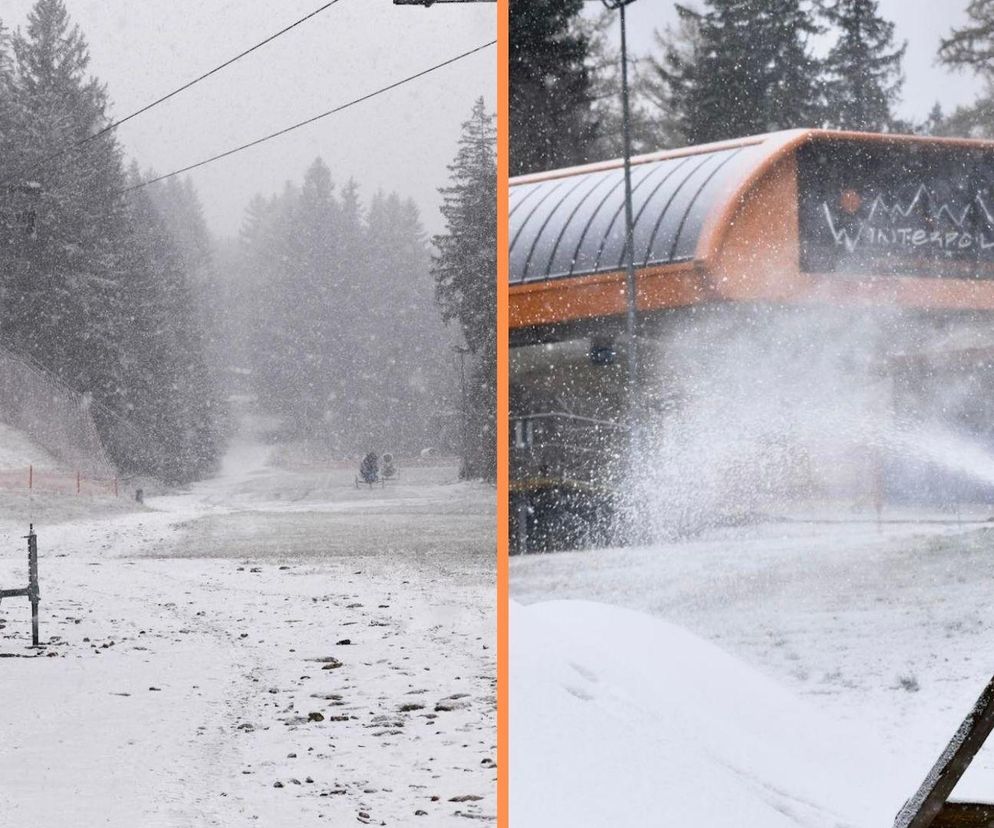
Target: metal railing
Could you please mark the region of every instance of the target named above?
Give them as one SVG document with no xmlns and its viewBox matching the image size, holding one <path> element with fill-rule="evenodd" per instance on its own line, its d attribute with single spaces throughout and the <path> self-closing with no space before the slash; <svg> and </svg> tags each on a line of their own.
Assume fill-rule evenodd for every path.
<svg viewBox="0 0 994 828">
<path fill-rule="evenodd" d="M 510 417 L 511 437 L 511 486 L 528 487 L 528 481 L 555 481 L 576 485 L 598 486 L 607 485 L 620 472 L 629 441 L 629 427 L 615 422 L 561 411 L 546 411 L 518 415 Z"/>
</svg>

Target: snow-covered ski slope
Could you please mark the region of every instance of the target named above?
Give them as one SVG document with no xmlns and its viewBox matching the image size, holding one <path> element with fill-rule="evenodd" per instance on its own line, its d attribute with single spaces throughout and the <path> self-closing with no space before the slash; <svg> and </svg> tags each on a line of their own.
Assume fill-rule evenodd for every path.
<svg viewBox="0 0 994 828">
<path fill-rule="evenodd" d="M 688 542 L 641 548 L 529 556 L 512 561 L 511 682 L 511 741 L 512 824 L 523 828 L 620 824 L 833 828 L 890 825 L 904 799 L 912 795 L 994 671 L 994 617 L 990 611 L 994 574 L 994 527 L 920 514 L 936 523 L 778 523 L 725 530 Z M 955 792 L 956 798 L 990 800 L 994 784 L 994 744 L 981 752 Z"/>
<path fill-rule="evenodd" d="M 184 493 L 152 498 L 124 514 L 81 517 L 64 499 L 36 523 L 41 557 L 42 639 L 52 641 L 40 657 L 28 649 L 30 629 L 27 602 L 9 600 L 0 609 L 0 823 L 58 826 L 199 826 L 388 824 L 465 825 L 463 814 L 486 818 L 495 814 L 494 493 L 492 487 L 457 481 L 454 467 L 400 468 L 400 483 L 372 490 L 355 490 L 353 469 L 284 470 L 267 464 L 269 450 L 249 435 L 235 445 L 219 477 Z M 0 523 L 0 582 L 24 577 L 21 516 Z"/>
</svg>

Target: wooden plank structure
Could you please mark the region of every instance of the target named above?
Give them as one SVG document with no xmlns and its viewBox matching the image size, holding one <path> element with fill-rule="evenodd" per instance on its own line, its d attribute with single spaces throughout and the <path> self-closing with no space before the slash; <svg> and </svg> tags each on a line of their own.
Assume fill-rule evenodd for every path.
<svg viewBox="0 0 994 828">
<path fill-rule="evenodd" d="M 956 785 L 994 728 L 994 678 L 992 678 L 916 793 L 905 804 L 895 819 L 894 828 L 994 828 L 994 804 L 955 802 L 947 801 Z"/>
<path fill-rule="evenodd" d="M 32 625 L 32 646 L 39 647 L 39 621 L 38 614 L 40 599 L 38 572 L 38 562 L 37 539 L 32 523 L 29 527 L 29 533 L 26 537 L 28 544 L 28 586 L 23 588 L 7 589 L 0 589 L 0 599 L 18 597 L 27 597 L 31 605 Z"/>
</svg>

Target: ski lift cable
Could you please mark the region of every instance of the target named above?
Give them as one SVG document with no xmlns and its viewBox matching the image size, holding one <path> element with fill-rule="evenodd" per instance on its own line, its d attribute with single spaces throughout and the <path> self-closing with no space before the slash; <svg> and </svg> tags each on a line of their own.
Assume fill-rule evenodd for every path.
<svg viewBox="0 0 994 828">
<path fill-rule="evenodd" d="M 57 158 L 89 143 L 114 130 L 118 127 L 210 77 L 288 32 L 336 4 L 340 0 L 330 0 L 323 5 L 275 33 L 224 62 L 157 99 L 132 112 L 126 116 L 107 125 L 93 134 L 78 140 L 23 168 L 4 181 L 3 185 L 10 184 L 20 177 Z"/>
<path fill-rule="evenodd" d="M 492 40 L 437 64 L 317 115 L 242 145 L 223 152 L 203 160 L 171 172 L 125 188 L 121 192 L 129 192 L 198 168 L 268 141 L 369 100 L 459 61 L 496 44 L 497 40 Z"/>
</svg>

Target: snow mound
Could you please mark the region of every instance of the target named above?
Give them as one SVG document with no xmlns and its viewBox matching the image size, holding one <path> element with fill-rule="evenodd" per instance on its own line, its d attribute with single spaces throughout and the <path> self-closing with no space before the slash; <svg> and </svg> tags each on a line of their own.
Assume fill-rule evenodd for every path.
<svg viewBox="0 0 994 828">
<path fill-rule="evenodd" d="M 510 634 L 510 758 L 511 824 L 517 826 L 685 825 L 738 828 L 849 828 L 890 825 L 907 791 L 895 791 L 888 781 L 891 759 L 861 732 L 828 719 L 769 678 L 687 631 L 639 612 L 585 601 L 555 601 L 526 606 L 512 603 Z"/>
</svg>

